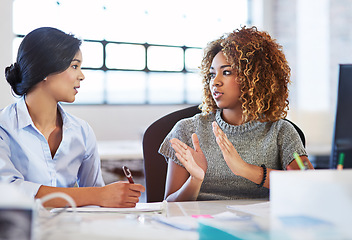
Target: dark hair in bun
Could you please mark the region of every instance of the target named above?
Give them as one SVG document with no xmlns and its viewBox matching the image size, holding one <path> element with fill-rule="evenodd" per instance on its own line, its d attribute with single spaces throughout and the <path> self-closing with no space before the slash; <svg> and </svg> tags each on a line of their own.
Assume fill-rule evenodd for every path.
<svg viewBox="0 0 352 240">
<path fill-rule="evenodd" d="M 64 72 L 70 65 L 72 60 L 79 49 L 82 41 L 69 34 L 67 34 L 55 28 L 47 27 L 43 27 L 34 30 L 25 36 L 19 47 L 16 62 L 10 66 L 5 68 L 5 76 L 7 81 L 11 86 L 14 93 L 19 96 L 23 96 L 31 90 L 31 88 L 41 81 L 50 74 Z"/>
<path fill-rule="evenodd" d="M 18 82 L 21 82 L 22 78 L 21 75 L 20 70 L 17 63 L 13 63 L 15 64 L 11 64 L 11 66 L 5 68 L 5 76 L 7 81 L 11 86 L 13 90 L 15 89 Z M 17 94 L 16 91 L 15 93 Z"/>
</svg>

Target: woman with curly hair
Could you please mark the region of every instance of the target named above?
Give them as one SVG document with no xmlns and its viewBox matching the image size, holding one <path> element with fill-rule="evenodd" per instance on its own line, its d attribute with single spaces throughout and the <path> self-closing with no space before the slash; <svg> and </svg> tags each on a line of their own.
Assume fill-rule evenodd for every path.
<svg viewBox="0 0 352 240">
<path fill-rule="evenodd" d="M 290 75 L 290 70 L 281 46 L 265 32 L 259 31 L 254 27 L 249 28 L 243 27 L 223 36 L 216 40 L 209 43 L 205 49 L 201 67 L 201 71 L 203 82 L 203 102 L 200 106 L 202 113 L 178 122 L 162 143 L 159 151 L 168 160 L 168 167 L 165 196 L 168 201 L 208 200 L 258 198 L 269 198 L 270 172 L 275 170 L 300 169 L 293 155 L 296 151 L 308 168 L 313 169 L 298 133 L 290 122 L 282 120 L 287 116 L 288 104 L 288 87 Z"/>
</svg>

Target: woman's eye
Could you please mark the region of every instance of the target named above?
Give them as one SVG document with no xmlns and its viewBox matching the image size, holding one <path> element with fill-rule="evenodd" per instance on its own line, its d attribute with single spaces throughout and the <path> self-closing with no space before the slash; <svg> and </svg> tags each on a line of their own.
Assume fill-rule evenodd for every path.
<svg viewBox="0 0 352 240">
<path fill-rule="evenodd" d="M 226 71 L 223 71 L 223 75 L 231 75 L 231 71 L 228 70 L 224 70 Z"/>
<path fill-rule="evenodd" d="M 215 73 L 210 73 L 209 75 L 210 79 L 214 79 L 216 75 Z"/>
<path fill-rule="evenodd" d="M 78 67 L 78 65 L 73 65 L 72 67 L 75 69 L 79 68 Z"/>
</svg>

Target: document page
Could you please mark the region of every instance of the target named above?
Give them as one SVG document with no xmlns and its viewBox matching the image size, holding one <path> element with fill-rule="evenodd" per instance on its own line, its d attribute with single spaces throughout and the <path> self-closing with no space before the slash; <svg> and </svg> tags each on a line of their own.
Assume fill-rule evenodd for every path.
<svg viewBox="0 0 352 240">
<path fill-rule="evenodd" d="M 78 207 L 75 209 L 76 212 L 113 212 L 128 213 L 132 213 L 145 212 L 143 213 L 150 212 L 163 212 L 166 208 L 167 203 L 168 202 L 164 201 L 163 202 L 143 203 L 137 203 L 135 208 L 109 208 L 96 206 L 92 206 Z M 74 211 L 74 210 L 73 208 L 54 208 L 49 212 L 60 212 L 64 210 L 70 212 Z"/>
<path fill-rule="evenodd" d="M 266 217 L 266 218 L 270 217 L 270 201 L 268 201 L 266 202 L 253 204 L 241 205 L 228 205 L 227 208 L 230 209 L 247 213 L 253 215 L 261 217 Z"/>
</svg>

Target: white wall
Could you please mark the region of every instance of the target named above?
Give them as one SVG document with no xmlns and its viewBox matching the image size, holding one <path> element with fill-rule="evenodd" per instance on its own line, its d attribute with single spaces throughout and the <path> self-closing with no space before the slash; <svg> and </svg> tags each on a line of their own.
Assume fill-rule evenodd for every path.
<svg viewBox="0 0 352 240">
<path fill-rule="evenodd" d="M 0 35 L 1 33 L 0 40 L 0 75 L 0 108 L 2 108 L 9 104 L 13 102 L 13 98 L 11 94 L 10 86 L 5 79 L 5 67 L 10 65 L 12 62 L 12 41 L 13 37 L 12 24 L 12 0 L 0 0 Z"/>
<path fill-rule="evenodd" d="M 165 105 L 155 106 L 151 105 L 125 106 L 111 106 L 107 105 L 99 106 L 72 106 L 65 106 L 65 109 L 69 112 L 86 120 L 93 128 L 98 140 L 141 140 L 143 134 L 146 128 L 157 119 L 166 114 L 179 109 L 186 107 L 186 105 Z"/>
</svg>

